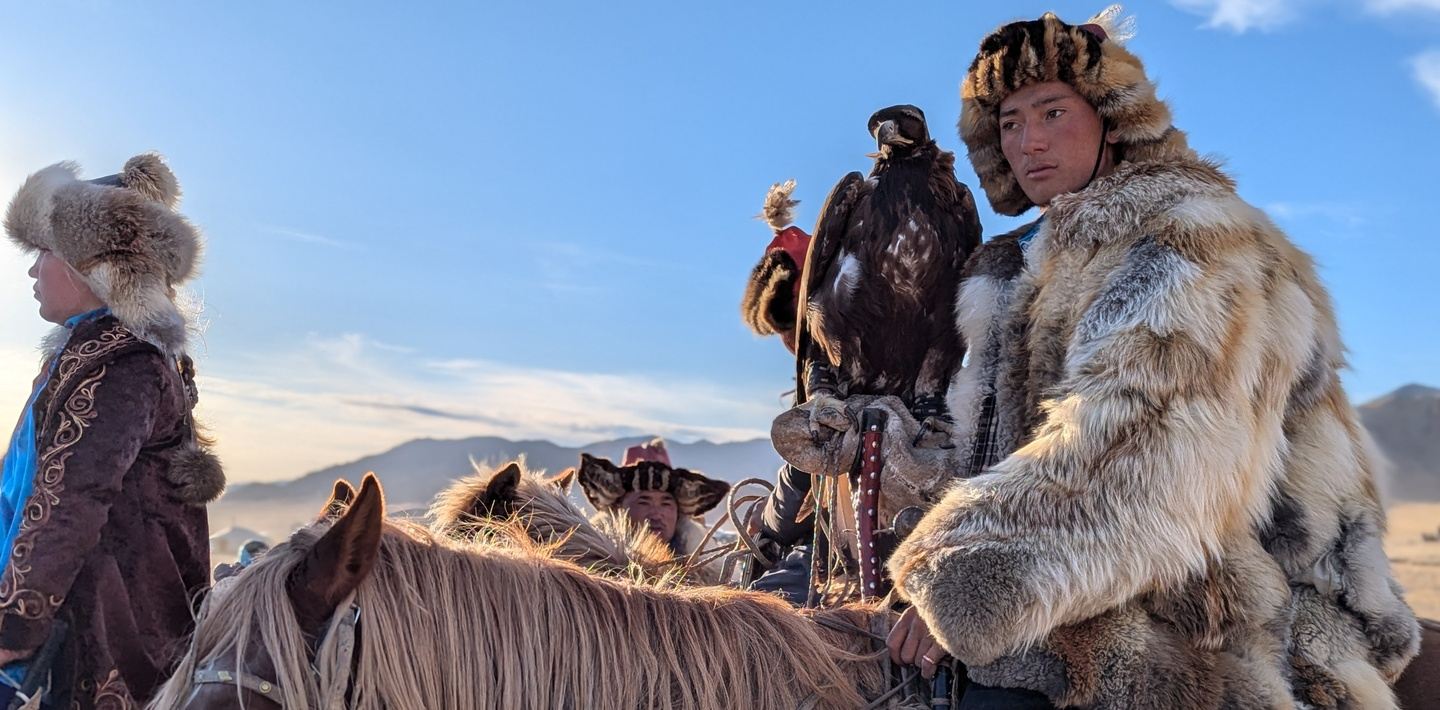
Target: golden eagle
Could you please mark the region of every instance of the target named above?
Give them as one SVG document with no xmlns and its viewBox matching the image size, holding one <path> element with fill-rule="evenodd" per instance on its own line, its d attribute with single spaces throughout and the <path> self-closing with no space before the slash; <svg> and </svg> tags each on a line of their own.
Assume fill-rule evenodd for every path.
<svg viewBox="0 0 1440 710">
<path fill-rule="evenodd" d="M 856 171 L 845 176 L 828 196 L 812 239 L 803 277 L 797 339 L 797 404 L 822 395 L 843 398 L 858 394 L 898 396 L 922 422 L 945 415 L 945 393 L 965 350 L 956 326 L 955 303 L 962 267 L 980 241 L 980 225 L 972 194 L 954 175 L 954 154 L 940 149 L 929 134 L 923 112 L 913 105 L 899 105 L 877 111 L 867 124 L 879 147 L 868 179 Z"/>
</svg>

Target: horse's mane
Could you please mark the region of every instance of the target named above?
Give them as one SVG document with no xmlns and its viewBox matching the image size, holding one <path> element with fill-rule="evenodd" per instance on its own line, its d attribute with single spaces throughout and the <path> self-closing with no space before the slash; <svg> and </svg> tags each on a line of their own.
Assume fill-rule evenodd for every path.
<svg viewBox="0 0 1440 710">
<path fill-rule="evenodd" d="M 521 475 L 517 479 L 513 502 L 515 509 L 510 518 L 492 518 L 477 509 L 477 502 L 491 482 L 491 475 L 480 471 L 458 480 L 438 494 L 429 511 L 433 530 L 450 538 L 463 541 L 477 537 L 491 537 L 516 542 L 513 533 L 518 530 L 545 548 L 547 556 L 569 560 L 592 571 L 658 580 L 673 580 L 679 571 L 675 556 L 665 543 L 647 529 L 613 513 L 605 513 L 589 518 L 554 481 L 529 468 L 520 460 Z"/>
<path fill-rule="evenodd" d="M 276 669 L 276 681 L 281 687 L 283 704 L 288 707 L 318 707 L 322 690 L 306 656 L 306 643 L 286 589 L 287 581 L 297 565 L 328 527 L 329 523 L 317 523 L 294 533 L 289 541 L 269 550 L 240 576 L 227 578 L 216 584 L 204 601 L 187 651 L 181 658 L 171 677 L 160 689 L 148 707 L 167 710 L 183 706 L 191 690 L 194 673 L 206 660 L 228 656 L 236 660 L 235 668 L 256 642 L 268 650 Z M 276 653 L 276 649 L 286 649 L 289 653 Z"/>
<path fill-rule="evenodd" d="M 880 688 L 884 680 L 876 662 L 856 654 L 866 646 L 843 634 L 824 631 L 775 596 L 716 587 L 664 589 L 593 576 L 571 563 L 547 557 L 542 549 L 447 541 L 414 524 L 389 520 L 382 536 L 378 561 L 354 594 L 363 618 L 350 707 L 359 709 L 495 707 L 516 708 L 575 707 L 589 702 L 624 708 L 794 708 L 812 700 L 816 707 L 852 708 L 864 705 L 856 687 Z M 319 707 L 326 692 L 307 660 L 306 644 L 286 592 L 286 581 L 330 524 L 322 522 L 295 533 L 205 602 L 189 649 L 151 707 L 176 708 L 189 694 L 196 665 L 221 654 L 245 657 L 247 643 L 261 642 L 273 660 L 286 707 Z M 852 609 L 838 614 L 856 624 L 878 612 Z M 318 651 L 321 669 L 336 652 L 329 637 Z"/>
</svg>

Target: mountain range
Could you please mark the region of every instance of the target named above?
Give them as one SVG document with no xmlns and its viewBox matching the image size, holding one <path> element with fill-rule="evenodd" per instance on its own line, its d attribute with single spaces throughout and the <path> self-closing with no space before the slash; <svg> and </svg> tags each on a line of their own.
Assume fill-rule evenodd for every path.
<svg viewBox="0 0 1440 710">
<path fill-rule="evenodd" d="M 289 481 L 232 485 L 223 498 L 225 504 L 296 501 L 323 502 L 336 478 L 345 478 L 357 484 L 367 470 L 379 474 L 388 499 L 408 504 L 426 503 L 453 480 L 473 472 L 475 466 L 495 466 L 524 455 L 528 466 L 555 473 L 578 464 L 581 451 L 620 462 L 626 448 L 650 440 L 646 436 L 598 442 L 578 447 L 565 447 L 544 440 L 514 441 L 496 437 L 475 437 L 456 440 L 417 439 L 403 444 L 383 453 L 322 469 Z M 693 443 L 667 442 L 667 448 L 675 465 L 734 483 L 753 476 L 772 481 L 781 460 L 766 438 L 738 442 L 716 443 L 702 440 Z"/>
<path fill-rule="evenodd" d="M 411 505 L 424 504 L 450 482 L 473 471 L 471 460 L 483 465 L 495 465 L 523 455 L 531 467 L 556 472 L 577 464 L 581 451 L 619 461 L 626 447 L 647 441 L 645 436 L 605 441 L 570 448 L 542 440 L 512 441 L 495 437 L 478 437 L 456 440 L 418 439 L 382 453 L 322 469 L 289 481 L 232 485 L 222 504 L 253 504 L 304 501 L 311 505 L 323 501 L 336 477 L 358 482 L 367 470 L 380 473 L 389 499 Z M 1388 461 L 1385 489 L 1392 500 L 1440 500 L 1440 389 L 1419 385 L 1409 385 L 1357 407 L 1362 420 Z M 668 442 L 671 458 L 677 465 L 732 482 L 753 476 L 772 481 L 780 460 L 767 438 L 719 444 L 703 440 L 692 443 Z"/>
<path fill-rule="evenodd" d="M 1440 500 L 1440 389 L 1412 383 L 1358 407 L 1362 421 L 1371 434 L 1381 452 L 1387 460 L 1386 493 L 1393 500 Z"/>
</svg>

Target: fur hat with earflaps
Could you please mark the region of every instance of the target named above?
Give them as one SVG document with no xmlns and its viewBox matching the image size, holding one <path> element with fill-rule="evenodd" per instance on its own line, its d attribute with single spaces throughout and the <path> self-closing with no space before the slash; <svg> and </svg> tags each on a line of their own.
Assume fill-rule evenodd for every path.
<svg viewBox="0 0 1440 710">
<path fill-rule="evenodd" d="M 1133 21 L 1120 21 L 1121 6 L 1115 4 L 1080 26 L 1067 24 L 1050 12 L 1036 20 L 1006 24 L 984 39 L 962 85 L 962 112 L 959 123 L 960 136 L 967 145 L 970 161 L 995 212 L 1015 216 L 1034 206 L 1021 188 L 1002 152 L 998 115 L 1000 104 L 1014 92 L 1028 85 L 1058 80 L 1071 86 L 1094 107 L 1116 143 L 1117 163 L 1194 157 L 1183 133 L 1173 126 L 1170 108 L 1156 96 L 1154 84 L 1147 77 L 1142 62 L 1122 45 L 1133 32 Z"/>
<path fill-rule="evenodd" d="M 72 266 L 119 320 L 136 335 L 173 355 L 184 351 L 187 324 L 175 302 L 174 288 L 195 275 L 203 246 L 199 230 L 174 210 L 181 195 L 177 179 L 159 155 L 151 153 L 131 157 L 119 174 L 87 181 L 79 179 L 79 166 L 69 162 L 57 163 L 30 176 L 11 200 L 5 219 L 5 229 L 11 240 L 28 253 L 48 250 Z"/>
<path fill-rule="evenodd" d="M 678 511 L 682 516 L 699 516 L 715 507 L 729 491 L 731 484 L 709 478 L 698 472 L 672 467 L 663 440 L 657 439 L 649 443 L 628 448 L 621 466 L 617 466 L 607 459 L 595 457 L 582 453 L 577 477 L 588 500 L 596 510 L 602 512 L 615 509 L 626 494 L 638 490 L 652 490 L 670 493 L 676 500 Z"/>
</svg>

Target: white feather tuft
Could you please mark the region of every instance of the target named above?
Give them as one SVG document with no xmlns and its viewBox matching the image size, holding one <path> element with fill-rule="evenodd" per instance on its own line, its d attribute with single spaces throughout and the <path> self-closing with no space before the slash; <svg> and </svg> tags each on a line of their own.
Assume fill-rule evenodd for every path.
<svg viewBox="0 0 1440 710">
<path fill-rule="evenodd" d="M 772 185 L 767 194 L 762 212 L 759 217 L 763 219 L 777 232 L 790 225 L 793 217 L 793 208 L 800 203 L 791 197 L 796 185 L 796 180 L 790 180 Z"/>
<path fill-rule="evenodd" d="M 1113 4 L 1106 8 L 1085 23 L 1100 26 L 1106 33 L 1106 41 L 1122 44 L 1135 36 L 1137 31 L 1137 22 L 1135 16 L 1123 16 L 1124 8 L 1119 4 Z"/>
</svg>

